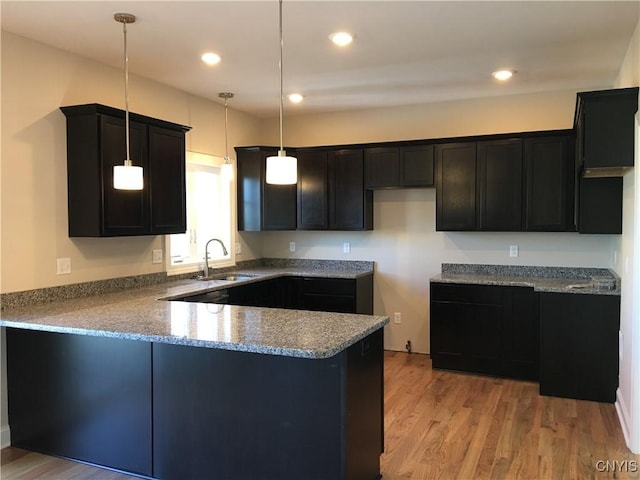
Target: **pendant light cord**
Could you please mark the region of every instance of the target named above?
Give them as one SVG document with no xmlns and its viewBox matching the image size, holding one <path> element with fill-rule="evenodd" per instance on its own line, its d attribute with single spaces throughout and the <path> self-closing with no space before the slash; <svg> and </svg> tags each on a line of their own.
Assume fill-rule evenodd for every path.
<svg viewBox="0 0 640 480">
<path fill-rule="evenodd" d="M 228 104 L 227 97 L 225 97 L 225 103 L 224 101 L 225 109 L 225 163 L 230 163 L 230 159 L 228 153 Z"/>
<path fill-rule="evenodd" d="M 283 27 L 282 10 L 283 0 L 279 0 L 279 24 L 280 46 L 280 60 L 279 64 L 280 86 L 280 107 L 279 111 L 280 141 L 280 150 L 279 154 L 284 156 L 283 137 Z"/>
<path fill-rule="evenodd" d="M 126 158 L 125 163 L 128 167 L 131 165 L 130 152 L 129 111 L 128 77 L 128 60 L 127 37 L 127 21 L 123 22 L 124 46 L 124 59 L 125 99 L 125 125 L 126 147 Z"/>
</svg>

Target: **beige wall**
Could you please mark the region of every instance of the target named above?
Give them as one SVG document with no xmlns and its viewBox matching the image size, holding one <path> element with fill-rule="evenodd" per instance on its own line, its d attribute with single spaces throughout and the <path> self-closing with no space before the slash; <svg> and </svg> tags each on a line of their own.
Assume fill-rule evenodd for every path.
<svg viewBox="0 0 640 480">
<path fill-rule="evenodd" d="M 65 119 L 59 106 L 87 103 L 101 103 L 120 108 L 124 107 L 123 77 L 120 71 L 2 31 L 2 178 L 1 289 L 2 293 L 101 279 L 163 271 L 165 266 L 151 264 L 151 249 L 164 248 L 164 238 L 160 236 L 109 238 L 68 238 L 67 231 L 66 162 Z M 130 111 L 194 127 L 187 135 L 187 149 L 211 154 L 224 155 L 224 109 L 220 104 L 204 100 L 132 75 L 130 81 Z M 254 143 L 259 134 L 260 123 L 251 116 L 235 111 L 231 108 L 229 114 L 230 145 Z M 56 275 L 56 261 L 58 257 L 71 257 L 72 271 L 71 275 Z M 243 258 L 252 258 L 256 245 L 244 245 Z"/>
<path fill-rule="evenodd" d="M 640 260 L 638 252 L 640 248 L 640 192 L 636 187 L 640 182 L 640 115 L 636 114 L 636 134 L 635 169 L 624 176 L 623 199 L 623 235 L 617 237 L 614 247 L 616 254 L 614 267 L 622 279 L 620 339 L 620 374 L 617 407 L 628 444 L 636 453 L 640 453 L 640 325 L 638 321 L 640 314 Z M 640 86 L 640 23 L 639 21 L 616 82 L 616 88 Z"/>
<path fill-rule="evenodd" d="M 394 312 L 402 312 L 402 323 L 386 326 L 385 348 L 402 351 L 410 339 L 415 352 L 429 353 L 429 311 L 428 278 L 440 272 L 442 262 L 610 267 L 613 235 L 583 235 L 568 233 L 490 233 L 486 232 L 446 233 L 435 232 L 435 189 L 385 190 L 374 192 L 374 232 L 282 232 L 262 233 L 264 256 L 308 258 L 329 258 L 375 260 L 377 269 L 375 280 L 375 313 L 392 316 Z M 429 138 L 572 128 L 576 91 L 566 91 L 553 93 L 500 97 L 378 110 L 307 116 L 298 115 L 290 118 L 285 125 L 285 143 L 295 146 Z M 509 258 L 508 253 L 510 244 L 520 245 L 519 258 Z M 341 253 L 344 241 L 352 242 L 351 254 Z M 288 250 L 290 240 L 297 243 L 297 251 L 292 254 Z M 272 128 L 268 134 L 277 140 L 277 130 Z"/>
</svg>

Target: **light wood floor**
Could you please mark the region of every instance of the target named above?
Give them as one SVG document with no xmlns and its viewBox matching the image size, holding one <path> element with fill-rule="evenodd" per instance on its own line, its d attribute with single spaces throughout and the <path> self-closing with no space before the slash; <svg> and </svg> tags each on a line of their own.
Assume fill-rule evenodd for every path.
<svg viewBox="0 0 640 480">
<path fill-rule="evenodd" d="M 431 370 L 430 358 L 426 355 L 385 352 L 385 452 L 381 458 L 383 480 L 443 479 L 448 480 L 514 479 L 565 480 L 596 479 L 640 479 L 640 455 L 631 454 L 625 444 L 614 406 L 607 404 L 539 396 L 537 383 L 506 380 Z M 136 478 L 10 447 L 2 450 L 0 478 L 7 480 L 45 479 L 50 480 L 120 480 Z M 606 465 L 597 461 L 619 462 L 616 471 L 599 471 Z"/>
</svg>

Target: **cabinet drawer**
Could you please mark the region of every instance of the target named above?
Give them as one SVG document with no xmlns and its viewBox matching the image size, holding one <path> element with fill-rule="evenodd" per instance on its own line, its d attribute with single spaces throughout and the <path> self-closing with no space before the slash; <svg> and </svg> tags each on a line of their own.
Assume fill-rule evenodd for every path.
<svg viewBox="0 0 640 480">
<path fill-rule="evenodd" d="M 333 279 L 311 278 L 307 278 L 303 278 L 301 287 L 303 293 L 331 294 L 336 295 L 342 295 L 355 296 L 356 292 L 355 289 L 356 283 L 354 280 L 346 279 Z"/>
<path fill-rule="evenodd" d="M 490 304 L 502 305 L 502 290 L 491 285 L 450 284 L 442 284 L 432 283 L 430 289 L 432 301 L 454 302 L 463 303 Z"/>
</svg>

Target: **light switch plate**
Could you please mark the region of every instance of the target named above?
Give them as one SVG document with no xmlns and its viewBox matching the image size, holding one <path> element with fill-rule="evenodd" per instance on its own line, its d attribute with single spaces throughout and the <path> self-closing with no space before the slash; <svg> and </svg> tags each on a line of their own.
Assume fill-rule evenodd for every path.
<svg viewBox="0 0 640 480">
<path fill-rule="evenodd" d="M 163 250 L 161 249 L 156 249 L 152 250 L 152 263 L 155 264 L 161 264 L 163 260 Z"/>
</svg>

